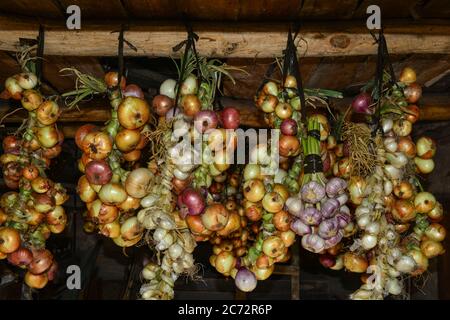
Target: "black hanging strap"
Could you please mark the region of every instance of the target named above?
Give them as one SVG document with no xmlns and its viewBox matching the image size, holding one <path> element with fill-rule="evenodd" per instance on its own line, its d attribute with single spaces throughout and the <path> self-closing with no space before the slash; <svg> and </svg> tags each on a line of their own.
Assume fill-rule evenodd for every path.
<svg viewBox="0 0 450 320">
<path fill-rule="evenodd" d="M 196 61 L 197 71 L 197 77 L 201 82 L 203 78 L 200 69 L 200 64 L 198 55 L 195 44 L 199 39 L 198 34 L 194 33 L 191 25 L 186 17 L 184 15 L 184 22 L 187 33 L 187 39 L 182 41 L 172 48 L 172 51 L 175 52 L 180 51 L 182 47 L 186 47 L 183 55 L 183 59 L 181 64 L 180 73 L 177 83 L 177 86 L 179 89 L 185 75 L 187 64 L 188 55 L 191 50 L 194 55 Z M 177 106 L 180 94 L 180 90 L 178 89 L 176 94 L 175 103 L 175 107 Z M 174 115 L 176 109 L 174 107 Z"/>
<path fill-rule="evenodd" d="M 39 25 L 39 34 L 37 39 L 38 45 L 36 55 L 36 64 L 35 62 L 36 68 L 36 75 L 40 82 L 42 77 L 43 59 L 44 52 L 45 38 L 45 30 L 43 25 Z"/>
<path fill-rule="evenodd" d="M 391 87 L 396 84 L 396 79 L 393 67 L 389 57 L 389 54 L 383 28 L 381 28 L 377 39 L 372 33 L 372 35 L 378 44 L 375 86 L 377 94 L 377 105 L 374 116 L 373 115 L 372 120 L 373 130 L 372 132 L 374 135 L 379 128 L 379 122 L 381 115 L 381 99 L 383 88 L 384 73 L 386 69 L 390 77 L 388 82 L 388 86 Z"/>
<path fill-rule="evenodd" d="M 122 24 L 119 32 L 118 41 L 118 86 L 120 89 L 120 85 L 124 72 L 125 65 L 124 62 L 124 44 L 127 44 L 128 47 L 137 52 L 137 48 L 134 45 L 124 38 L 124 33 L 127 29 L 128 31 L 128 26 Z M 113 33 L 117 32 L 118 31 L 113 31 Z"/>
<path fill-rule="evenodd" d="M 297 84 L 297 92 L 299 96 L 301 103 L 302 108 L 304 108 L 306 104 L 305 103 L 305 98 L 303 86 L 299 66 L 297 55 L 297 49 L 294 41 L 298 34 L 300 29 L 300 25 L 297 25 L 297 29 L 293 38 L 292 33 L 290 27 L 289 30 L 286 48 L 284 52 L 283 75 L 283 81 L 282 85 L 284 86 L 284 83 L 287 76 L 290 75 L 295 77 Z"/>
</svg>

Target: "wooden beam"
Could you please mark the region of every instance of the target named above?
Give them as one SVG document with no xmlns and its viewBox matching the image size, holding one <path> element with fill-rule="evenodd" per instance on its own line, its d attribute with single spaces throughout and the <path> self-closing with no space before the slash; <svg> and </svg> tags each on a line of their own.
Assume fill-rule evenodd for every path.
<svg viewBox="0 0 450 320">
<path fill-rule="evenodd" d="M 110 107 L 107 101 L 95 100 L 80 106 L 80 111 L 73 109 L 64 111 L 57 122 L 63 129 L 67 137 L 73 137 L 77 127 L 85 123 L 96 123 L 101 125 L 110 119 Z M 427 95 L 420 100 L 420 121 L 441 121 L 450 120 L 450 95 Z M 246 127 L 261 128 L 267 127 L 264 121 L 264 116 L 263 112 L 257 109 L 251 100 L 233 99 L 225 97 L 221 101 L 223 106 L 232 106 L 238 109 L 241 115 L 241 125 Z M 4 119 L 2 124 L 6 126 L 15 126 L 21 123 L 27 115 L 25 110 L 21 110 Z M 332 100 L 331 107 L 340 111 L 344 112 L 351 102 L 351 99 L 345 98 L 346 99 Z M 15 110 L 6 104 L 0 104 L 0 120 L 8 113 Z"/>
<path fill-rule="evenodd" d="M 200 23 L 193 23 L 193 29 L 200 37 L 197 46 L 199 54 L 210 57 L 279 57 L 286 44 L 288 23 Z M 302 27 L 301 38 L 306 41 L 298 41 L 299 53 L 303 56 L 328 56 L 371 55 L 376 54 L 376 46 L 364 23 L 358 22 L 331 22 L 322 23 L 305 23 Z M 83 20 L 81 30 L 76 31 L 68 30 L 62 22 L 44 22 L 46 29 L 45 54 L 52 55 L 102 56 L 115 56 L 117 52 L 117 33 L 111 33 L 120 29 L 120 22 L 114 23 L 93 24 Z M 432 20 L 428 22 L 397 21 L 393 22 L 385 21 L 385 31 L 390 53 L 394 54 L 411 53 L 450 53 L 450 22 Z M 137 48 L 136 52 L 125 45 L 124 54 L 130 56 L 174 56 L 172 48 L 186 38 L 185 26 L 178 22 L 141 22 L 135 21 L 129 25 L 129 29 L 125 34 L 126 39 Z M 19 38 L 37 38 L 39 22 L 32 19 L 23 20 L 0 16 L 0 50 L 16 51 Z"/>
</svg>

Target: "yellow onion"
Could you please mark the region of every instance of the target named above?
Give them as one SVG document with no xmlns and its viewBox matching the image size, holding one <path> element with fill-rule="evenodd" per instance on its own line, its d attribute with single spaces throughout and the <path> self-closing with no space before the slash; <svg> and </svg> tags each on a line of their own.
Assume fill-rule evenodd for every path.
<svg viewBox="0 0 450 320">
<path fill-rule="evenodd" d="M 99 233 L 107 237 L 114 238 L 120 237 L 122 239 L 120 236 L 121 234 L 121 226 L 117 220 L 114 221 L 109 223 L 105 223 L 105 224 L 99 226 Z"/>
<path fill-rule="evenodd" d="M 420 249 L 421 247 L 421 251 L 428 259 L 435 257 L 444 253 L 445 251 L 442 244 L 439 242 L 431 240 L 426 240 L 421 242 Z"/>
<path fill-rule="evenodd" d="M 263 250 L 264 254 L 272 258 L 275 258 L 282 254 L 285 248 L 285 246 L 281 238 L 276 236 L 269 236 L 268 238 L 264 240 L 262 247 L 262 252 Z"/>
<path fill-rule="evenodd" d="M 258 268 L 254 267 L 252 270 L 256 277 L 256 279 L 262 281 L 268 279 L 272 274 L 274 270 L 275 266 L 274 264 L 266 268 Z"/>
<path fill-rule="evenodd" d="M 345 268 L 351 272 L 360 273 L 366 272 L 366 271 L 368 267 L 368 262 L 366 258 L 364 257 L 351 252 L 346 252 L 344 255 L 344 264 Z"/>
<path fill-rule="evenodd" d="M 141 233 L 140 236 L 137 237 L 131 240 L 126 240 L 119 236 L 115 238 L 113 238 L 114 243 L 119 246 L 122 247 L 129 247 L 133 246 L 138 242 L 140 241 L 143 235 L 143 233 Z"/>
<path fill-rule="evenodd" d="M 413 258 L 416 264 L 416 268 L 415 269 L 411 274 L 411 275 L 416 276 L 421 274 L 427 270 L 428 268 L 429 263 L 428 259 L 420 250 L 416 249 L 413 249 L 409 251 L 408 255 Z"/>
<path fill-rule="evenodd" d="M 148 194 L 148 190 L 150 183 L 154 176 L 150 170 L 146 168 L 139 168 L 134 170 L 129 173 L 125 182 L 125 189 L 127 193 L 131 196 L 135 198 L 143 198 Z"/>
<path fill-rule="evenodd" d="M 121 184 L 117 183 L 110 183 L 103 185 L 100 190 L 98 195 L 100 200 L 104 203 L 111 205 L 115 205 L 119 204 L 127 199 L 127 194 L 125 190 Z"/>
<path fill-rule="evenodd" d="M 136 238 L 141 236 L 143 231 L 143 228 L 136 217 L 129 217 L 121 226 L 121 237 L 125 240 L 132 240 Z"/>
<path fill-rule="evenodd" d="M 366 180 L 363 178 L 359 176 L 352 176 L 349 181 L 348 188 L 350 195 L 350 199 L 354 205 L 360 205 L 364 197 L 366 185 Z"/>
<path fill-rule="evenodd" d="M 215 263 L 215 267 L 218 272 L 223 274 L 228 273 L 235 267 L 236 263 L 236 259 L 232 253 L 228 251 L 222 251 L 216 256 Z"/>
<path fill-rule="evenodd" d="M 434 159 L 423 159 L 419 157 L 415 157 L 414 160 L 415 163 L 419 172 L 423 174 L 426 174 L 430 173 L 434 170 L 435 164 L 433 160 Z"/>
<path fill-rule="evenodd" d="M 445 227 L 440 224 L 436 223 L 432 223 L 426 228 L 425 233 L 425 235 L 431 240 L 439 242 L 444 240 L 446 236 L 446 231 Z"/>
<path fill-rule="evenodd" d="M 432 210 L 435 206 L 436 204 L 436 200 L 434 196 L 431 193 L 427 192 L 420 192 L 415 196 L 414 200 L 414 204 L 415 208 L 418 213 L 426 214 Z"/>
<path fill-rule="evenodd" d="M 214 203 L 216 204 L 209 205 L 201 216 L 202 223 L 208 230 L 213 231 L 217 231 L 223 229 L 226 225 L 230 216 L 229 213 L 223 205 L 219 203 Z"/>
</svg>

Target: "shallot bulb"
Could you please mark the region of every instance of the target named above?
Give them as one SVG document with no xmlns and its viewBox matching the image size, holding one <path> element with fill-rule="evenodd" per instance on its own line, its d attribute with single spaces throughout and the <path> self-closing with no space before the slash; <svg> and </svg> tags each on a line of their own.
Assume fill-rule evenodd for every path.
<svg viewBox="0 0 450 320">
<path fill-rule="evenodd" d="M 335 246 L 339 243 L 340 243 L 342 239 L 344 234 L 343 230 L 338 230 L 337 234 L 334 236 L 328 239 L 325 239 L 325 249 L 327 249 L 331 248 Z"/>
<path fill-rule="evenodd" d="M 336 211 L 339 209 L 340 205 L 339 201 L 333 198 L 328 198 L 322 206 L 321 211 L 323 217 L 325 218 L 329 218 L 335 215 Z"/>
<path fill-rule="evenodd" d="M 290 214 L 291 214 L 297 217 L 300 217 L 301 212 L 303 209 L 303 204 L 300 198 L 295 197 L 291 197 L 287 199 L 285 204 Z"/>
<path fill-rule="evenodd" d="M 322 218 L 320 211 L 313 207 L 309 207 L 301 211 L 300 218 L 305 224 L 310 225 L 317 225 L 321 222 Z"/>
<path fill-rule="evenodd" d="M 301 242 L 303 248 L 314 253 L 318 253 L 324 250 L 325 248 L 325 241 L 321 237 L 316 234 L 309 234 L 304 236 L 303 235 Z"/>
<path fill-rule="evenodd" d="M 343 193 L 345 190 L 347 186 L 347 182 L 343 179 L 336 177 L 334 177 L 328 181 L 325 188 L 326 190 L 327 195 L 332 198 Z"/>
<path fill-rule="evenodd" d="M 325 188 L 319 183 L 315 181 L 310 181 L 303 186 L 301 190 L 301 196 L 303 200 L 309 203 L 314 204 L 320 201 L 324 198 L 325 194 Z"/>
<path fill-rule="evenodd" d="M 312 230 L 310 226 L 304 223 L 299 219 L 295 219 L 291 224 L 291 230 L 295 232 L 297 235 L 302 236 L 309 234 L 313 231 Z"/>
<path fill-rule="evenodd" d="M 250 292 L 254 290 L 256 288 L 257 284 L 257 280 L 255 274 L 246 268 L 240 268 L 236 275 L 235 280 L 235 284 L 238 289 L 244 292 Z"/>
<path fill-rule="evenodd" d="M 337 220 L 338 219 L 332 218 L 331 219 L 327 219 L 322 221 L 319 226 L 318 229 L 318 234 L 321 238 L 326 239 L 328 239 L 336 235 L 339 229 L 339 224 Z"/>
</svg>

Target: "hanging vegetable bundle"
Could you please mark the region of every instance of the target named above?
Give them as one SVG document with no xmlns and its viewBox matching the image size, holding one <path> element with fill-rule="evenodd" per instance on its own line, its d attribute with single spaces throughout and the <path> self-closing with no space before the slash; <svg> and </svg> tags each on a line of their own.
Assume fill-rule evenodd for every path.
<svg viewBox="0 0 450 320">
<path fill-rule="evenodd" d="M 180 44 L 176 50 L 185 45 L 185 52 L 180 64 L 178 81 L 170 79 L 163 82 L 160 88 L 160 94 L 153 98 L 152 106 L 159 119 L 156 130 L 147 134 L 153 153 L 149 166 L 155 173 L 155 180 L 153 186 L 142 202 L 143 209 L 138 213 L 138 219 L 145 228 L 149 230 L 148 234 L 156 245 L 158 263 L 152 262 L 145 266 L 142 275 L 147 282 L 142 285 L 140 294 L 143 299 L 173 299 L 173 284 L 182 273 L 194 277 L 197 271 L 192 254 L 197 241 L 206 241 L 215 235 L 236 229 L 230 223 L 236 221 L 237 214 L 227 209 L 220 201 L 219 190 L 220 184 L 226 176 L 225 172 L 230 166 L 230 157 L 236 147 L 237 141 L 234 131 L 239 125 L 239 113 L 233 108 L 226 108 L 219 114 L 213 110 L 217 89 L 220 85 L 222 74 L 229 76 L 230 67 L 217 60 L 209 60 L 198 56 L 195 47 L 196 35 L 189 29 L 188 39 Z M 231 195 L 234 190 L 226 189 Z"/>
<path fill-rule="evenodd" d="M 7 262 L 26 270 L 24 281 L 30 288 L 39 289 L 45 287 L 47 283 L 55 278 L 57 271 L 57 263 L 49 250 L 45 248 L 46 241 L 52 233 L 56 234 L 60 233 L 65 229 L 67 222 L 67 216 L 62 206 L 68 198 L 64 187 L 48 178 L 45 172 L 49 167 L 52 159 L 56 158 L 61 152 L 64 137 L 56 124 L 61 111 L 56 101 L 44 97 L 38 90 L 39 78 L 32 70 L 36 70 L 35 59 L 41 58 L 28 58 L 36 47 L 31 47 L 21 53 L 19 57 L 23 72 L 8 78 L 5 83 L 5 91 L 1 96 L 21 101 L 22 107 L 28 111 L 28 117 L 14 134 L 6 136 L 3 140 L 3 152 L 0 158 L 3 173 L 3 178 L 7 187 L 13 190 L 2 195 L 0 199 L 0 259 L 7 258 Z"/>
<path fill-rule="evenodd" d="M 108 72 L 103 80 L 82 74 L 73 69 L 65 69 L 61 71 L 72 71 L 76 75 L 79 86 L 75 91 L 66 93 L 62 96 L 74 99 L 68 105 L 75 105 L 85 97 L 97 94 L 107 94 L 111 105 L 111 118 L 103 129 L 90 124 L 82 125 L 75 134 L 75 141 L 83 154 L 77 165 L 84 175 L 79 178 L 77 191 L 82 201 L 86 203 L 87 209 L 85 216 L 85 230 L 91 232 L 95 230 L 107 237 L 112 238 L 116 245 L 123 247 L 133 246 L 143 238 L 143 228 L 138 221 L 135 214 L 140 205 L 141 199 L 145 196 L 153 178 L 153 173 L 148 169 L 139 167 L 139 160 L 141 156 L 141 150 L 147 145 L 144 134 L 148 129 L 148 123 L 150 119 L 150 107 L 144 99 L 144 95 L 141 89 L 135 85 L 131 84 L 127 86 L 125 77 L 120 77 L 118 72 Z"/>
<path fill-rule="evenodd" d="M 420 85 L 416 84 L 416 73 L 410 68 L 405 68 L 397 83 L 392 68 L 386 73 L 384 69 L 387 59 L 387 50 L 384 36 L 380 32 L 378 72 L 376 81 L 369 83 L 352 103 L 353 111 L 369 115 L 370 123 L 347 123 L 344 127 L 343 138 L 349 149 L 349 158 L 350 166 L 348 186 L 351 202 L 355 207 L 356 227 L 353 244 L 349 247 L 335 252 L 337 262 L 328 266 L 338 270 L 343 267 L 352 272 L 364 273 L 362 279 L 364 283 L 350 298 L 355 299 L 382 299 L 388 295 L 401 295 L 404 291 L 403 279 L 424 273 L 428 267 L 428 260 L 444 252 L 442 244 L 446 234 L 445 228 L 438 223 L 443 217 L 442 207 L 432 194 L 423 190 L 416 175 L 430 173 L 434 167 L 433 157 L 437 147 L 431 138 L 421 137 L 415 144 L 410 137 L 413 124 L 419 119 L 419 109 L 416 105 L 421 95 Z M 372 95 L 366 92 L 372 89 Z"/>
</svg>

